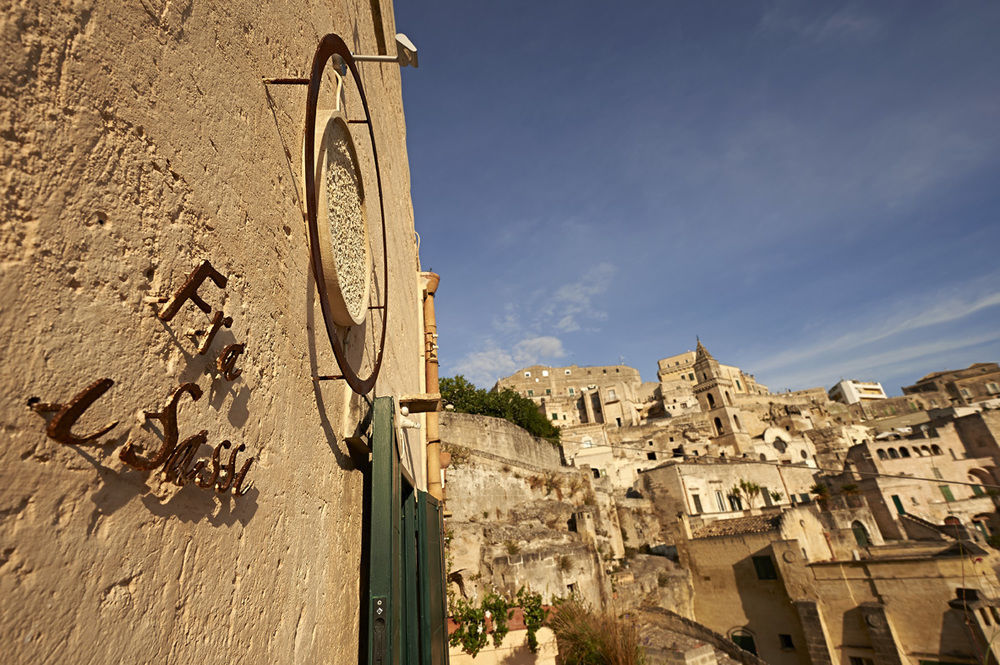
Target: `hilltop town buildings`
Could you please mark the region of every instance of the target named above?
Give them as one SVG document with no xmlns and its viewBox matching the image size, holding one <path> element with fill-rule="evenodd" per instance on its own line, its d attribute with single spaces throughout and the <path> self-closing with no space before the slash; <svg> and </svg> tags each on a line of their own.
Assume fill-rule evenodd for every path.
<svg viewBox="0 0 1000 665">
<path fill-rule="evenodd" d="M 643 383 L 636 370 L 625 367 L 529 367 L 497 382 L 530 398 L 561 427 L 561 458 L 536 467 L 519 452 L 502 453 L 485 430 L 470 430 L 463 414 L 454 414 L 442 434 L 448 447 L 465 455 L 461 464 L 449 468 L 449 481 L 467 488 L 459 493 L 470 506 L 450 523 L 457 534 L 492 531 L 512 546 L 478 551 L 481 575 L 498 585 L 543 580 L 545 594 L 579 593 L 594 602 L 647 618 L 664 611 L 696 622 L 774 664 L 925 665 L 932 663 L 982 663 L 999 655 L 1000 607 L 997 496 L 1000 478 L 1000 403 L 991 400 L 995 363 L 928 375 L 902 398 L 875 398 L 882 386 L 847 382 L 836 401 L 822 388 L 773 395 L 739 368 L 722 364 L 699 342 L 695 351 L 660 360 L 657 384 Z M 482 489 L 499 482 L 504 495 L 481 496 Z M 926 398 L 942 399 L 935 408 Z"/>
</svg>

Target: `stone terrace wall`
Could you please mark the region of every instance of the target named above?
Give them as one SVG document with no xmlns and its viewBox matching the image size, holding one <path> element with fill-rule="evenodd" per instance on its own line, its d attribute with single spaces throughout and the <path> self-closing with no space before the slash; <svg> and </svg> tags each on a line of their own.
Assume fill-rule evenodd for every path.
<svg viewBox="0 0 1000 665">
<path fill-rule="evenodd" d="M 503 419 L 471 414 L 443 412 L 440 416 L 440 435 L 443 443 L 460 446 L 476 452 L 486 453 L 514 464 L 531 466 L 552 470 L 562 468 L 562 451 L 559 445 L 533 436 L 522 428 Z"/>
</svg>

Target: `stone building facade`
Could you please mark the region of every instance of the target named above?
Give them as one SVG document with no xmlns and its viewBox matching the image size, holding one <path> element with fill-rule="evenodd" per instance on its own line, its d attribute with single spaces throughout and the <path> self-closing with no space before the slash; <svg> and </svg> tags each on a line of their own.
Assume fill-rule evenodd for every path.
<svg viewBox="0 0 1000 665">
<path fill-rule="evenodd" d="M 88 0 L 76 3 L 22 2 L 3 6 L 0 58 L 0 159 L 3 174 L 0 255 L 2 374 L 6 386 L 0 405 L 5 444 L 0 451 L 0 649 L 5 663 L 79 662 L 358 662 L 364 468 L 349 444 L 368 407 L 343 381 L 316 378 L 339 374 L 320 310 L 303 213 L 302 144 L 306 92 L 303 86 L 264 86 L 262 77 L 307 77 L 317 44 L 326 33 L 340 33 L 356 52 L 391 53 L 395 31 L 392 3 L 163 2 L 124 3 Z M 388 324 L 377 395 L 398 396 L 424 393 L 423 297 L 411 204 L 399 68 L 396 64 L 359 63 L 375 131 L 386 220 L 386 243 L 382 248 L 372 150 L 365 125 L 352 125 L 374 262 L 388 253 Z M 202 465 L 221 441 L 232 448 L 237 469 L 253 458 L 240 486 L 221 494 L 126 466 L 121 457 L 153 452 L 175 424 L 182 438 L 203 435 Z M 69 432 L 79 438 L 118 423 L 93 440 L 58 442 L 46 434 L 57 416 L 70 421 L 76 414 L 48 409 L 103 390 Z M 346 344 L 351 362 L 371 366 L 378 321 L 374 312 Z M 396 433 L 417 487 L 423 487 L 423 430 L 409 427 Z M 206 260 L 214 270 L 168 322 L 161 315 L 168 300 Z M 347 110 L 361 114 L 357 91 L 347 85 Z M 337 93 L 329 82 L 320 89 L 321 103 L 332 103 Z M 176 419 L 166 415 L 175 394 Z"/>
<path fill-rule="evenodd" d="M 936 407 L 951 404 L 968 404 L 981 401 L 1000 398 L 1000 366 L 996 363 L 976 363 L 965 369 L 935 372 L 925 376 L 912 385 L 902 387 L 903 395 L 912 395 L 939 402 L 931 405 Z"/>
</svg>

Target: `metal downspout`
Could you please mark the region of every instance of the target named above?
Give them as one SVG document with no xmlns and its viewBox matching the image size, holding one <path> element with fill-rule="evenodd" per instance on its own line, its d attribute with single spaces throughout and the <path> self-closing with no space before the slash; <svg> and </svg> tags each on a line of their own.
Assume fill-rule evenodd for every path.
<svg viewBox="0 0 1000 665">
<path fill-rule="evenodd" d="M 441 277 L 433 272 L 422 272 L 421 276 L 425 281 L 425 293 L 423 303 L 424 326 L 425 376 L 425 389 L 427 393 L 435 394 L 439 392 L 437 329 L 434 305 L 434 296 Z M 427 483 L 428 493 L 440 501 L 444 502 L 444 493 L 441 476 L 440 452 L 439 417 L 437 411 L 426 412 L 426 431 Z"/>
</svg>

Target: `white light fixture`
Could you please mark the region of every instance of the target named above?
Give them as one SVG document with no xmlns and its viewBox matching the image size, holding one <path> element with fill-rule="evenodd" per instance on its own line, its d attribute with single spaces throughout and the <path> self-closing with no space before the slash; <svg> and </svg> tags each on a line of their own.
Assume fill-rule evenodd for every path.
<svg viewBox="0 0 1000 665">
<path fill-rule="evenodd" d="M 418 59 L 417 48 L 405 34 L 401 33 L 397 33 L 395 37 L 397 52 L 396 56 L 384 55 L 365 55 L 353 54 L 355 61 L 364 62 L 380 62 L 397 63 L 402 67 L 411 66 L 417 69 L 418 65 Z"/>
</svg>

